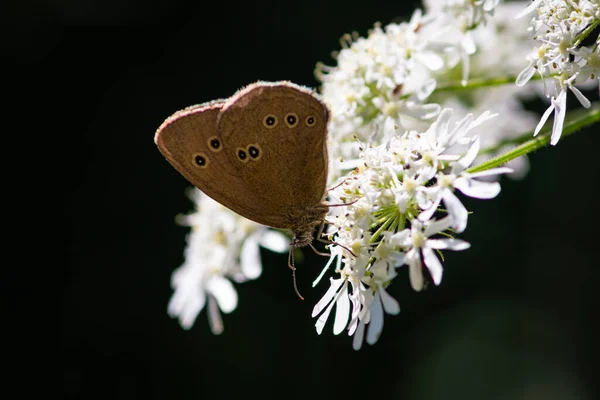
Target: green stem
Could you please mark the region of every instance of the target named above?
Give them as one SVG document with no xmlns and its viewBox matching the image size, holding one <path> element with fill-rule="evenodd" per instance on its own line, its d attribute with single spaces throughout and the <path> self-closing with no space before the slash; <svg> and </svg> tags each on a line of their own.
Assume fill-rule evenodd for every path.
<svg viewBox="0 0 600 400">
<path fill-rule="evenodd" d="M 514 85 L 517 77 L 515 76 L 503 76 L 505 77 L 485 78 L 469 79 L 466 85 L 463 86 L 461 83 L 451 82 L 437 86 L 435 92 L 468 90 L 471 90 L 483 87 L 501 86 L 502 85 L 510 84 Z M 539 74 L 535 74 L 529 81 L 541 80 L 541 76 Z"/>
<path fill-rule="evenodd" d="M 503 142 L 501 145 L 493 147 L 496 148 L 511 143 L 517 142 L 525 137 L 529 137 L 530 139 L 520 145 L 505 153 L 497 156 L 483 163 L 465 170 L 470 173 L 479 172 L 498 167 L 517 157 L 525 155 L 548 145 L 550 141 L 552 130 L 552 126 L 548 125 L 534 138 L 531 139 L 533 132 L 529 132 L 519 138 Z M 563 127 L 561 138 L 571 135 L 575 132 L 600 121 L 600 103 L 593 103 L 589 109 L 580 109 L 573 112 L 565 123 Z"/>
<path fill-rule="evenodd" d="M 371 244 L 375 242 L 383 232 L 387 230 L 390 225 L 394 222 L 395 218 L 391 218 L 387 219 L 377 230 L 373 235 L 369 241 Z"/>
<path fill-rule="evenodd" d="M 573 44 L 573 47 L 579 47 L 580 43 L 593 31 L 594 31 L 599 24 L 600 24 L 600 20 L 594 20 L 592 24 L 591 24 L 582 31 L 578 36 L 576 40 Z"/>
</svg>

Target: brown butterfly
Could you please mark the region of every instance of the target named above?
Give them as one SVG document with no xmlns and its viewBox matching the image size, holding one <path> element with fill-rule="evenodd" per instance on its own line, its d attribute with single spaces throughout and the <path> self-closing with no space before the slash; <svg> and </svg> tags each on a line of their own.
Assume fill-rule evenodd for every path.
<svg viewBox="0 0 600 400">
<path fill-rule="evenodd" d="M 327 129 L 330 112 L 314 91 L 287 81 L 277 82 L 258 82 L 245 87 L 229 98 L 193 106 L 177 112 L 165 120 L 156 132 L 155 141 L 164 157 L 191 183 L 210 197 L 239 214 L 258 223 L 276 228 L 287 229 L 292 232 L 289 267 L 293 270 L 293 248 L 309 245 L 318 253 L 311 244 L 315 227 L 321 224 L 316 239 L 320 240 L 324 219 L 330 205 L 324 202 L 328 172 Z"/>
</svg>

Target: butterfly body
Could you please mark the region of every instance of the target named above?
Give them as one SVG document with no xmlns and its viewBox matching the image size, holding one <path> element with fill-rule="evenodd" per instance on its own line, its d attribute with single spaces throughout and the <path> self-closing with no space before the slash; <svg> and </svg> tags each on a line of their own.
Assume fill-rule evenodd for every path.
<svg viewBox="0 0 600 400">
<path fill-rule="evenodd" d="M 271 227 L 292 230 L 294 237 L 291 245 L 301 247 L 311 243 L 315 226 L 323 221 L 328 209 L 324 201 L 327 178 L 327 124 L 330 116 L 327 108 L 312 91 L 289 82 L 258 82 L 244 88 L 229 98 L 189 107 L 172 115 L 157 130 L 155 141 L 164 157 L 192 184 L 215 200 L 246 218 Z"/>
</svg>

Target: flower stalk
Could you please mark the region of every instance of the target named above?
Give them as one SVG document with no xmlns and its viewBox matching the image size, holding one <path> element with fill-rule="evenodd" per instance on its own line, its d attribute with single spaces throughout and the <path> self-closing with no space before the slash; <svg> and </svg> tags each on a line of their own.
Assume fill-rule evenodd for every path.
<svg viewBox="0 0 600 400">
<path fill-rule="evenodd" d="M 501 166 L 518 157 L 526 155 L 534 151 L 549 145 L 551 140 L 552 127 L 548 126 L 542 130 L 537 137 L 531 138 L 532 132 L 528 132 L 517 139 L 512 139 L 501 144 L 495 148 L 484 150 L 480 153 L 495 152 L 498 147 L 524 140 L 526 141 L 513 149 L 497 156 L 476 166 L 470 168 L 466 171 L 472 173 L 483 171 Z M 565 122 L 561 136 L 565 137 L 594 124 L 600 121 L 600 105 L 595 103 L 588 109 L 582 109 L 574 111 L 570 116 L 569 120 Z"/>
</svg>

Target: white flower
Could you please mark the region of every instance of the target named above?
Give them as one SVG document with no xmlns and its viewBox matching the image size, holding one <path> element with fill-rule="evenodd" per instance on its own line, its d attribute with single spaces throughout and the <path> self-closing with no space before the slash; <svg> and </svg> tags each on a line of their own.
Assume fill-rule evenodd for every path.
<svg viewBox="0 0 600 400">
<path fill-rule="evenodd" d="M 452 250 L 456 251 L 468 249 L 471 244 L 459 239 L 432 239 L 430 237 L 446 230 L 451 226 L 452 220 L 449 216 L 439 220 L 430 220 L 424 223 L 417 220 L 411 220 L 411 229 L 406 229 L 395 234 L 400 247 L 404 248 L 406 252 L 405 264 L 409 265 L 409 276 L 411 285 L 414 290 L 418 291 L 422 290 L 424 283 L 422 270 L 423 264 L 427 267 L 435 285 L 439 285 L 441 282 L 443 271 L 442 265 L 435 253 L 435 250 Z"/>
<path fill-rule="evenodd" d="M 513 85 L 485 86 L 481 88 L 448 92 L 433 93 L 429 101 L 439 102 L 442 108 L 451 108 L 455 116 L 459 118 L 471 113 L 477 116 L 486 110 L 501 116 L 494 123 L 472 129 L 467 136 L 480 136 L 481 146 L 487 152 L 478 156 L 476 162 L 480 163 L 496 155 L 506 152 L 513 144 L 501 146 L 502 143 L 521 136 L 524 132 L 533 131 L 539 119 L 539 115 L 524 108 L 523 101 L 539 95 L 538 87 L 542 86 L 541 82 L 535 81 L 524 87 Z M 524 19 L 515 19 L 515 15 L 525 6 L 526 2 L 501 2 L 494 9 L 493 18 L 487 18 L 484 23 L 469 31 L 477 51 L 470 56 L 470 65 L 469 80 L 483 80 L 506 76 L 517 75 L 523 67 L 523 55 L 531 50 L 531 41 L 527 31 L 528 21 Z M 526 155 L 513 160 L 507 164 L 515 171 L 508 176 L 518 179 L 524 177 L 530 168 Z M 444 86 L 445 82 L 452 82 L 456 80 L 456 72 L 452 70 L 443 70 L 435 76 L 439 86 Z M 439 6 L 445 2 L 430 1 Z M 498 179 L 494 175 L 486 179 Z"/>
<path fill-rule="evenodd" d="M 561 137 L 563 127 L 566 114 L 567 88 L 571 91 L 585 108 L 591 107 L 591 103 L 573 84 L 577 76 L 576 74 L 569 79 L 564 81 L 559 81 L 560 85 L 560 89 L 557 89 L 558 93 L 557 95 L 550 98 L 551 104 L 542 116 L 534 131 L 534 137 L 538 134 L 550 115 L 550 114 L 554 113 L 554 119 L 552 133 L 550 141 L 551 145 L 556 145 Z"/>
<path fill-rule="evenodd" d="M 338 159 L 355 159 L 360 151 L 356 139 L 376 145 L 385 141 L 382 129 L 386 119 L 391 119 L 396 126 L 408 127 L 416 121 L 428 120 L 435 117 L 440 109 L 439 105 L 426 103 L 428 97 L 435 88 L 435 80 L 431 79 L 431 72 L 440 70 L 444 65 L 444 49 L 434 49 L 430 48 L 425 26 L 433 22 L 417 10 L 413 15 L 410 22 L 388 25 L 383 28 L 377 24 L 366 38 L 344 36 L 344 47 L 337 56 L 337 67 L 329 67 L 319 63 L 315 73 L 322 82 L 322 92 L 324 101 L 328 104 L 332 112 L 332 119 L 330 124 L 331 164 L 338 165 Z M 332 168 L 331 179 L 335 179 L 341 176 L 340 168 Z"/>
<path fill-rule="evenodd" d="M 592 103 L 574 86 L 584 84 L 590 77 L 596 85 L 598 80 L 595 74 L 598 67 L 598 44 L 594 44 L 594 51 L 581 45 L 582 34 L 588 27 L 598 23 L 600 16 L 600 3 L 592 0 L 582 0 L 575 2 L 560 0 L 535 0 L 516 17 L 521 17 L 536 10 L 537 12 L 530 20 L 531 29 L 534 34 L 533 39 L 540 44 L 527 57 L 529 63 L 521 72 L 517 78 L 516 85 L 523 86 L 537 73 L 544 80 L 546 96 L 550 99 L 550 106 L 543 115 L 534 132 L 536 136 L 551 114 L 554 113 L 554 120 L 551 138 L 551 145 L 557 144 L 561 136 L 566 113 L 567 90 L 572 91 L 583 107 L 589 108 Z M 548 88 L 547 80 L 551 80 L 554 84 L 553 94 Z M 589 61 L 592 65 L 588 66 Z"/>
<path fill-rule="evenodd" d="M 492 169 L 477 173 L 468 173 L 463 170 L 469 167 L 476 157 L 479 151 L 479 137 L 475 136 L 472 140 L 467 153 L 455 163 L 451 163 L 452 169 L 448 175 L 441 172 L 437 175 L 436 185 L 428 188 L 427 192 L 433 200 L 432 205 L 419 214 L 419 220 L 424 221 L 429 220 L 437 209 L 441 201 L 443 201 L 448 213 L 452 218 L 452 229 L 458 233 L 463 232 L 467 225 L 468 212 L 453 192 L 455 188 L 467 196 L 480 199 L 490 199 L 496 197 L 500 192 L 500 185 L 496 182 L 488 182 L 475 180 L 474 178 L 481 177 L 486 177 L 499 174 L 513 172 L 510 168 L 505 167 Z"/>
<path fill-rule="evenodd" d="M 347 325 L 350 313 L 350 301 L 348 293 L 348 283 L 352 280 L 353 294 L 360 290 L 360 281 L 353 276 L 353 272 L 349 269 L 341 272 L 342 277 L 338 279 L 330 278 L 330 286 L 328 290 L 318 303 L 314 307 L 312 313 L 312 318 L 320 315 L 315 324 L 318 335 L 321 333 L 334 305 L 336 306 L 336 316 L 333 329 L 334 334 L 340 334 Z"/>
<path fill-rule="evenodd" d="M 385 288 L 391 278 L 395 277 L 395 271 L 381 262 L 371 267 L 368 272 L 357 264 L 361 264 L 361 260 L 352 267 L 346 265 L 340 272 L 342 277 L 338 279 L 331 278 L 329 289 L 313 309 L 312 316 L 318 317 L 315 325 L 317 333 L 321 333 L 335 304 L 336 310 L 333 329 L 334 334 L 340 334 L 348 325 L 348 332 L 350 336 L 354 335 L 353 347 L 356 351 L 361 348 L 366 325 L 367 335 L 366 342 L 372 345 L 376 343 L 383 329 L 383 311 L 389 314 L 396 315 L 401 311 L 398 302 L 388 294 Z M 366 267 L 368 259 L 363 256 L 362 263 Z"/>
<path fill-rule="evenodd" d="M 181 224 L 190 226 L 192 230 L 188 235 L 184 263 L 173 272 L 171 283 L 174 291 L 168 306 L 168 315 L 178 318 L 183 328 L 188 329 L 192 327 L 198 315 L 208 301 L 208 317 L 211 330 L 215 335 L 223 332 L 223 325 L 220 311 L 230 314 L 237 306 L 238 298 L 237 293 L 231 281 L 241 282 L 259 277 L 262 270 L 259 251 L 260 246 L 279 252 L 286 252 L 289 248 L 289 239 L 279 232 L 270 230 L 263 226 L 243 218 L 203 194 L 198 189 L 193 189 L 189 196 L 196 204 L 196 212 L 178 219 Z"/>
<path fill-rule="evenodd" d="M 480 182 L 474 178 L 510 171 L 506 168 L 471 174 L 466 171 L 479 152 L 479 139 L 467 137 L 468 132 L 494 116 L 487 112 L 475 118 L 470 114 L 458 121 L 453 121 L 451 110 L 442 110 L 436 122 L 425 132 L 408 131 L 401 135 L 386 122 L 388 142 L 377 146 L 366 145 L 355 170 L 344 178 L 343 182 L 329 192 L 330 200 L 337 204 L 348 203 L 348 206 L 335 207 L 327 217 L 329 238 L 333 238 L 332 255 L 327 265 L 314 284 L 315 286 L 332 264 L 339 278 L 330 278 L 330 288 L 313 309 L 313 317 L 317 317 L 316 328 L 320 335 L 335 305 L 334 334 L 338 334 L 347 327 L 349 335 L 354 335 L 353 348 L 360 348 L 364 338 L 369 345 L 375 343 L 382 332 L 384 314 L 397 314 L 400 306 L 386 290 L 395 277 L 397 268 L 408 264 L 411 285 L 416 291 L 423 288 L 423 265 L 427 267 L 436 285 L 441 282 L 443 267 L 435 252 L 442 250 L 463 250 L 469 247 L 468 243 L 450 236 L 465 229 L 468 212 L 452 192 L 456 189 L 474 198 L 492 198 L 500 192 L 498 182 Z M 446 215 L 436 220 L 432 218 L 438 207 L 441 201 L 446 205 Z"/>
<path fill-rule="evenodd" d="M 488 21 L 488 18 L 494 14 L 494 9 L 499 5 L 499 0 L 424 0 L 425 7 L 428 13 L 444 14 L 446 20 L 450 21 L 465 30 L 469 27 L 480 24 Z"/>
</svg>

